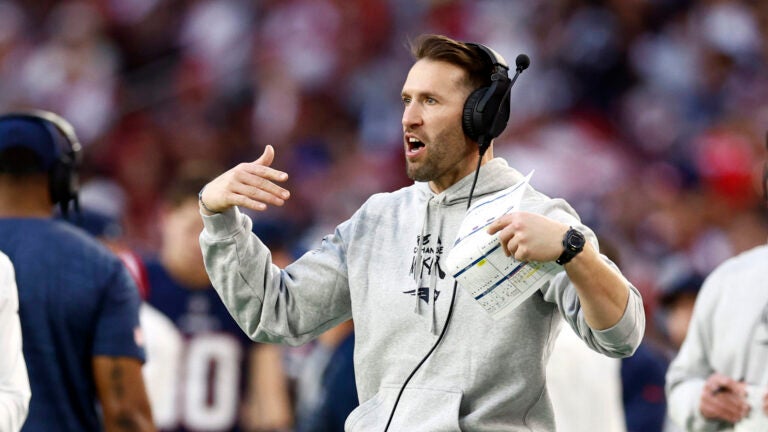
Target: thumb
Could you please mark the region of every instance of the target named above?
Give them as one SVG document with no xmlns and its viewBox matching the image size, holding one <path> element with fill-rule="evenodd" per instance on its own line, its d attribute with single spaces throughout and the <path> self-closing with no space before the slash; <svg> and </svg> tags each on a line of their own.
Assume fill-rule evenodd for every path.
<svg viewBox="0 0 768 432">
<path fill-rule="evenodd" d="M 264 150 L 262 154 L 254 163 L 259 164 L 265 166 L 271 166 L 274 159 L 274 149 L 271 145 L 267 145 Z"/>
</svg>

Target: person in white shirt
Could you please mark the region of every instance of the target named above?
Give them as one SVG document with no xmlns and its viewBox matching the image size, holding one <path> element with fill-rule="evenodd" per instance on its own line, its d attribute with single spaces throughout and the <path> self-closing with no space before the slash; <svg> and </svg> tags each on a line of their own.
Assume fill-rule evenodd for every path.
<svg viewBox="0 0 768 432">
<path fill-rule="evenodd" d="M 8 257 L 0 251 L 0 353 L 0 410 L 0 431 L 7 432 L 19 431 L 27 416 L 31 392 L 27 372 L 26 364 L 23 356 L 21 328 L 18 313 L 18 296 L 14 268 Z"/>
<path fill-rule="evenodd" d="M 553 407 L 558 432 L 626 432 L 625 415 L 622 403 L 621 360 L 600 354 L 586 346 L 572 329 L 564 326 L 557 337 L 553 350 L 546 368 L 547 387 Z M 602 409 L 595 410 L 593 406 L 598 406 Z"/>
</svg>

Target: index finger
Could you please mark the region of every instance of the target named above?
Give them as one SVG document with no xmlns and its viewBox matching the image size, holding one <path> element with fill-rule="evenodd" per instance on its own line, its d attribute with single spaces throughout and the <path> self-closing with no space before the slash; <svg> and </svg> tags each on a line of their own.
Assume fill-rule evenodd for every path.
<svg viewBox="0 0 768 432">
<path fill-rule="evenodd" d="M 505 228 L 508 224 L 507 217 L 510 215 L 503 215 L 496 219 L 488 225 L 487 232 L 490 236 Z"/>
<path fill-rule="evenodd" d="M 260 178 L 265 178 L 273 181 L 284 182 L 289 178 L 287 173 L 273 168 L 268 166 L 262 165 L 256 162 L 252 162 L 250 163 L 246 163 L 244 167 L 247 173 Z"/>
</svg>

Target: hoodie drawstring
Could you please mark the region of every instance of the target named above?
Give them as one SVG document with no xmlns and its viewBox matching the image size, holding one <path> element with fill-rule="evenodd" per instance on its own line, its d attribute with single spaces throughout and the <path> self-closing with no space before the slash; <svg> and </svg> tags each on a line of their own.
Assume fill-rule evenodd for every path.
<svg viewBox="0 0 768 432">
<path fill-rule="evenodd" d="M 422 251 L 424 246 L 425 232 L 428 225 L 429 211 L 429 205 L 435 196 L 431 195 L 426 202 L 422 224 L 417 245 L 416 257 L 414 264 L 414 278 L 416 283 L 415 292 L 416 305 L 415 303 L 414 313 L 419 314 L 420 312 L 420 303 L 419 290 L 422 284 L 423 265 L 422 262 Z"/>
<path fill-rule="evenodd" d="M 437 335 L 436 310 L 436 301 L 437 293 L 436 289 L 438 280 L 438 275 L 439 271 L 438 266 L 438 247 L 434 247 L 433 250 L 431 273 L 428 295 L 431 304 L 430 323 L 430 333 Z M 441 194 L 436 201 L 436 205 L 437 209 L 436 214 L 436 220 L 438 224 L 437 235 L 434 240 L 437 241 L 442 230 L 442 226 L 443 222 L 441 213 L 443 205 L 446 199 L 446 194 Z"/>
<path fill-rule="evenodd" d="M 430 204 L 434 199 L 437 206 L 435 220 L 439 225 L 434 240 L 437 241 L 442 227 L 441 213 L 442 205 L 446 198 L 445 195 L 436 196 L 432 195 L 427 199 L 422 226 L 420 233 L 420 241 L 418 242 L 416 256 L 416 264 L 418 267 L 418 272 L 415 276 L 417 284 L 415 294 L 416 300 L 415 313 L 420 314 L 420 302 L 419 289 L 422 285 L 423 277 L 422 251 L 424 246 L 424 240 L 428 234 L 434 234 L 429 230 L 430 216 Z M 430 333 L 437 334 L 436 311 L 436 288 L 438 280 L 438 246 L 432 247 L 431 263 L 428 288 L 425 294 L 427 303 L 429 308 L 429 322 L 428 326 Z"/>
</svg>

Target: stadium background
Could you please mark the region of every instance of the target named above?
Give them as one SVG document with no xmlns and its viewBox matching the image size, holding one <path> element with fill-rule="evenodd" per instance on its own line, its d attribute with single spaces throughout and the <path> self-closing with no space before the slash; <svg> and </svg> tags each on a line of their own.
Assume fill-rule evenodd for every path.
<svg viewBox="0 0 768 432">
<path fill-rule="evenodd" d="M 409 39 L 428 31 L 488 44 L 512 62 L 518 53 L 529 54 L 532 64 L 513 87 L 511 125 L 497 140 L 494 151 L 524 173 L 536 169 L 532 184 L 549 195 L 565 197 L 616 253 L 628 277 L 641 289 L 649 309 L 649 336 L 654 337 L 654 304 L 667 276 L 691 268 L 704 275 L 726 258 L 766 241 L 768 230 L 760 180 L 768 118 L 768 2 L 740 0 L 480 0 L 476 1 L 348 0 L 210 0 L 188 1 L 168 0 L 0 1 L 0 112 L 27 105 L 56 111 L 73 122 L 85 149 L 84 198 L 89 206 L 122 219 L 126 242 L 139 251 L 152 252 L 158 248 L 157 210 L 161 191 L 175 173 L 192 163 L 214 164 L 223 170 L 239 162 L 255 159 L 267 143 L 276 147 L 276 166 L 289 173 L 292 198 L 285 207 L 259 215 L 259 223 L 299 252 L 351 214 L 370 194 L 408 185 L 403 168 L 399 92 L 411 60 L 406 47 Z"/>
</svg>

